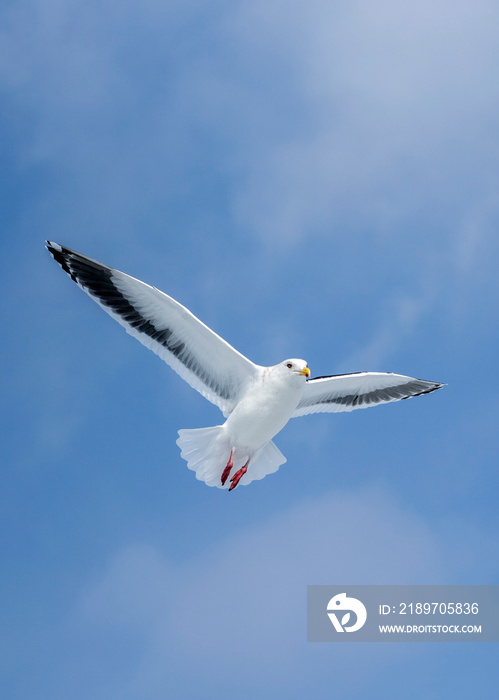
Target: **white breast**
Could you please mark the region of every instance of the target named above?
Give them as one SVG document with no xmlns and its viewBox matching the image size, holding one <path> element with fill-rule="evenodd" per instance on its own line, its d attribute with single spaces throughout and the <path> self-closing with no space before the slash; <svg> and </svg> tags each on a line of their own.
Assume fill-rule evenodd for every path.
<svg viewBox="0 0 499 700">
<path fill-rule="evenodd" d="M 304 386 L 303 377 L 292 375 L 284 375 L 269 371 L 274 368 L 267 368 L 262 376 L 249 387 L 245 395 L 236 407 L 225 423 L 228 438 L 232 446 L 253 452 L 267 443 L 286 425 L 295 410 L 302 395 Z"/>
</svg>

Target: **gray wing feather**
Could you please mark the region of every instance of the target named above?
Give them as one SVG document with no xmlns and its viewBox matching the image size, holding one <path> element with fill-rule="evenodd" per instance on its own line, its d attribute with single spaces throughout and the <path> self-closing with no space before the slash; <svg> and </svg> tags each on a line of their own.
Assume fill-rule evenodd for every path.
<svg viewBox="0 0 499 700">
<path fill-rule="evenodd" d="M 295 417 L 318 412 L 345 412 L 414 397 L 432 392 L 444 386 L 443 384 L 391 373 L 371 372 L 360 372 L 349 374 L 315 378 L 307 381 L 303 395 L 293 415 Z"/>
<path fill-rule="evenodd" d="M 79 286 L 134 337 L 160 357 L 185 380 L 227 415 L 233 410 L 245 388 L 260 368 L 238 352 L 175 300 L 157 289 L 123 273 L 56 243 L 47 242 L 47 248 L 54 258 Z"/>
</svg>

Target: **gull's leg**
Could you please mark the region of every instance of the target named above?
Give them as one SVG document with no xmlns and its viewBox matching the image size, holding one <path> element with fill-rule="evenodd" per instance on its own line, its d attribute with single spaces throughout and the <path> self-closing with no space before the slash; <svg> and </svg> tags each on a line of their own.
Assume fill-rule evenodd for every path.
<svg viewBox="0 0 499 700">
<path fill-rule="evenodd" d="M 237 471 L 231 479 L 231 485 L 228 490 L 230 491 L 234 489 L 238 484 L 240 480 L 247 471 L 248 463 L 249 465 L 250 458 L 248 458 L 248 459 L 244 466 Z"/>
<path fill-rule="evenodd" d="M 225 485 L 225 483 L 228 477 L 233 466 L 233 450 L 231 450 L 230 456 L 227 464 L 223 472 L 221 477 L 221 481 L 222 485 Z"/>
</svg>

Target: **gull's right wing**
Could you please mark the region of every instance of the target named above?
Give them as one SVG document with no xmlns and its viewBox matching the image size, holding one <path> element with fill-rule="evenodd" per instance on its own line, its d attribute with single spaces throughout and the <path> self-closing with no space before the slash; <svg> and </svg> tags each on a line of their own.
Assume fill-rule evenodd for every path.
<svg viewBox="0 0 499 700">
<path fill-rule="evenodd" d="M 78 285 L 130 334 L 159 356 L 189 384 L 228 415 L 233 409 L 248 384 L 262 369 L 238 352 L 179 303 L 159 290 L 123 273 L 56 243 L 47 242 L 47 248 L 54 258 Z"/>
</svg>

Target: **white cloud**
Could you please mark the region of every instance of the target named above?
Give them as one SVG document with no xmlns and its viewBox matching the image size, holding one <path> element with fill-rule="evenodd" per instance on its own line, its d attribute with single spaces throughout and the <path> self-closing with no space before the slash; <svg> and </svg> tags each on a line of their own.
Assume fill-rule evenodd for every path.
<svg viewBox="0 0 499 700">
<path fill-rule="evenodd" d="M 297 241 L 313 230 L 344 235 L 346 224 L 379 232 L 393 230 L 427 202 L 437 187 L 454 198 L 464 178 L 463 169 L 479 159 L 498 129 L 490 115 L 497 111 L 495 68 L 499 54 L 494 27 L 499 11 L 485 0 L 473 4 L 443 0 L 414 4 L 389 0 L 374 5 L 366 0 L 351 3 L 301 2 L 240 2 L 230 7 L 216 7 L 201 28 L 194 20 L 205 15 L 204 3 L 142 3 L 138 6 L 115 3 L 42 3 L 35 1 L 17 4 L 5 13 L 0 74 L 26 109 L 35 110 L 36 126 L 30 156 L 49 161 L 54 159 L 87 187 L 97 179 L 92 195 L 104 194 L 100 205 L 115 198 L 114 217 L 136 189 L 152 188 L 154 197 L 164 196 L 199 156 L 200 134 L 206 134 L 202 147 L 218 142 L 216 162 L 211 154 L 209 168 L 233 176 L 234 212 L 241 225 L 259 233 L 265 241 L 285 236 Z"/>
<path fill-rule="evenodd" d="M 330 675 L 332 668 L 338 676 L 338 686 L 357 682 L 342 668 L 344 651 L 321 669 L 323 653 L 314 659 L 306 652 L 305 605 L 307 583 L 420 583 L 439 582 L 445 575 L 445 556 L 436 537 L 420 518 L 408 512 L 381 488 L 372 487 L 355 492 L 334 492 L 283 511 L 259 526 L 236 533 L 192 559 L 176 564 L 166 561 L 158 549 L 147 546 L 132 546 L 119 553 L 110 563 L 105 574 L 88 586 L 77 616 L 98 635 L 101 629 L 112 627 L 117 635 L 135 633 L 143 642 L 132 684 L 153 698 L 161 697 L 177 674 L 189 678 L 195 665 L 195 676 L 188 679 L 185 697 L 206 682 L 214 683 L 213 669 L 220 669 L 221 683 L 233 684 L 250 669 L 258 669 L 257 675 L 247 678 L 248 689 L 275 683 L 284 691 L 307 682 L 307 674 Z"/>
<path fill-rule="evenodd" d="M 476 4 L 440 2 L 414 4 L 388 1 L 381 3 L 358 2 L 334 4 L 317 2 L 305 7 L 297 3 L 273 3 L 271 12 L 263 3 L 242 4 L 237 27 L 245 27 L 239 52 L 248 63 L 254 59 L 253 74 L 275 61 L 293 74 L 292 97 L 288 96 L 289 114 L 283 114 L 278 84 L 275 97 L 270 95 L 266 112 L 269 121 L 279 120 L 281 135 L 274 127 L 272 141 L 250 155 L 245 186 L 238 191 L 237 216 L 268 239 L 283 238 L 299 240 L 312 231 L 345 236 L 353 230 L 392 235 L 423 207 L 447 205 L 449 199 L 460 200 L 470 167 L 480 162 L 498 128 L 489 117 L 498 110 L 495 71 L 498 54 L 494 21 L 498 12 L 487 1 Z M 294 131 L 286 124 L 288 119 L 302 125 Z"/>
<path fill-rule="evenodd" d="M 381 312 L 382 316 L 377 327 L 370 338 L 366 339 L 362 348 L 355 351 L 342 361 L 338 369 L 340 371 L 351 371 L 354 366 L 362 370 L 372 368 L 382 368 L 385 362 L 390 361 L 393 356 L 397 356 L 405 342 L 412 336 L 433 301 L 431 287 L 417 296 L 397 296 L 386 301 Z"/>
<path fill-rule="evenodd" d="M 242 2 L 208 11 L 201 0 L 190 4 L 149 2 L 123 6 L 111 0 L 103 4 L 31 2 L 14 4 L 4 15 L 0 75 L 15 107 L 11 117 L 17 122 L 19 111 L 32 115 L 31 129 L 21 148 L 25 164 L 35 159 L 55 168 L 63 183 L 51 193 L 52 227 L 93 232 L 94 237 L 127 241 L 136 248 L 137 222 L 144 218 L 164 231 L 164 219 L 157 213 L 180 199 L 192 209 L 194 167 L 223 179 L 230 228 L 258 236 L 264 248 L 285 241 L 289 248 L 314 234 L 340 241 L 352 236 L 390 241 L 404 236 L 414 220 L 420 220 L 421 236 L 432 249 L 443 238 L 454 248 L 454 231 L 463 229 L 480 204 L 496 190 L 497 125 L 490 115 L 498 111 L 495 68 L 499 55 L 494 29 L 498 10 L 485 0 L 473 4 L 443 0 L 414 4 L 389 0 L 374 5 L 364 0 L 336 3 Z M 469 172 L 479 170 L 485 185 L 470 181 Z"/>
</svg>

